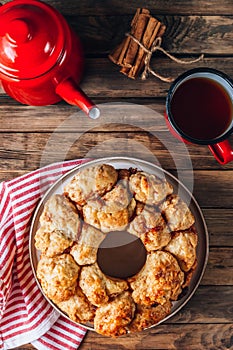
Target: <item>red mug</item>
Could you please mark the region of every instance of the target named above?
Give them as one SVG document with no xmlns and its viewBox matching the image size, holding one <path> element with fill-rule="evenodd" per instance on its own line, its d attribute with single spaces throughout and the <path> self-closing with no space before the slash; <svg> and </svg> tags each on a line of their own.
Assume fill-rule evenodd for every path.
<svg viewBox="0 0 233 350">
<path fill-rule="evenodd" d="M 82 76 L 84 65 L 84 58 L 82 46 L 80 40 L 77 36 L 71 29 L 62 15 L 55 9 L 49 5 L 41 1 L 33 0 L 15 0 L 0 6 L 0 81 L 3 88 L 7 94 L 23 104 L 39 106 L 53 104 L 58 102 L 63 99 L 70 104 L 78 106 L 93 119 L 97 119 L 100 114 L 98 108 L 94 104 L 78 86 Z"/>
<path fill-rule="evenodd" d="M 233 83 L 227 75 L 214 69 L 208 68 L 197 68 L 185 72 L 176 79 L 170 87 L 166 100 L 166 109 L 165 116 L 168 127 L 172 134 L 183 142 L 196 144 L 207 145 L 217 161 L 221 164 L 225 164 L 233 160 L 233 150 L 227 138 L 233 133 Z"/>
</svg>

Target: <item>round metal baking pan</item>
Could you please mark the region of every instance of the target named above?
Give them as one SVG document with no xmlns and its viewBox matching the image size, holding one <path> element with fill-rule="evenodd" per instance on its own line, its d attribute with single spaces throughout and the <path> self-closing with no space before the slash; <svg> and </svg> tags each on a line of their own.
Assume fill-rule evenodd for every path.
<svg viewBox="0 0 233 350">
<path fill-rule="evenodd" d="M 70 318 L 47 298 L 42 289 L 36 275 L 37 264 L 40 258 L 40 252 L 35 247 L 34 237 L 36 232 L 39 227 L 39 219 L 44 207 L 44 203 L 54 194 L 62 194 L 64 186 L 71 180 L 76 173 L 82 169 L 92 166 L 105 163 L 113 166 L 117 169 L 124 169 L 135 168 L 157 176 L 161 178 L 165 177 L 169 183 L 173 186 L 174 190 L 188 205 L 195 218 L 195 225 L 198 236 L 197 257 L 197 266 L 193 275 L 190 283 L 186 291 L 178 301 L 173 302 L 172 311 L 168 316 L 156 324 L 157 325 L 167 320 L 176 314 L 191 298 L 199 285 L 205 270 L 208 259 L 208 251 L 209 243 L 207 227 L 201 210 L 196 200 L 187 188 L 174 176 L 165 170 L 149 162 L 135 158 L 123 157 L 109 157 L 95 160 L 82 164 L 74 168 L 63 176 L 51 186 L 39 203 L 34 214 L 32 221 L 30 232 L 29 248 L 31 265 L 37 283 L 42 293 L 49 303 L 62 315 L 69 319 Z M 83 324 L 78 324 L 90 330 L 94 330 L 93 325 L 88 323 Z"/>
</svg>

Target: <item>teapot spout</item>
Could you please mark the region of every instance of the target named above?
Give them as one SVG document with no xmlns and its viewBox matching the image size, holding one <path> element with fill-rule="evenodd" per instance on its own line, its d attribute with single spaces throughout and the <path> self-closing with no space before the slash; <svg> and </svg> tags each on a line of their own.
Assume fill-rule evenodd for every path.
<svg viewBox="0 0 233 350">
<path fill-rule="evenodd" d="M 82 110 L 92 119 L 97 119 L 100 115 L 100 111 L 99 109 L 90 99 L 77 85 L 73 80 L 69 78 L 63 81 L 57 85 L 56 89 L 56 93 L 64 100 L 68 103 L 72 105 L 76 105 L 77 106 Z"/>
</svg>

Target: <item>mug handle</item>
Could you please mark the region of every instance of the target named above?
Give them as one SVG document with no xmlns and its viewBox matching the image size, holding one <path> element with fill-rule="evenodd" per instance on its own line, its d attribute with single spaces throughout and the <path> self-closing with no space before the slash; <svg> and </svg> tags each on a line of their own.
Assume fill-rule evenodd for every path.
<svg viewBox="0 0 233 350">
<path fill-rule="evenodd" d="M 231 146 L 228 140 L 225 140 L 223 141 L 213 145 L 210 145 L 208 146 L 210 150 L 216 159 L 220 164 L 226 164 L 232 161 L 233 161 L 233 151 Z"/>
</svg>

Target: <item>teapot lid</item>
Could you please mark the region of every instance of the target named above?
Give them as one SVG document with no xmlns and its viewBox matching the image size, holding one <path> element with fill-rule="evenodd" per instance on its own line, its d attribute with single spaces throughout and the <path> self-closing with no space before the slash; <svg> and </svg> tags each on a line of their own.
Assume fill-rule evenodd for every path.
<svg viewBox="0 0 233 350">
<path fill-rule="evenodd" d="M 50 6 L 40 1 L 34 0 L 15 0 L 0 7 L 0 73 L 12 78 L 21 79 L 28 79 L 37 77 L 45 73 L 53 67 L 59 60 L 62 56 L 65 44 L 65 31 L 67 24 L 61 14 Z"/>
</svg>

